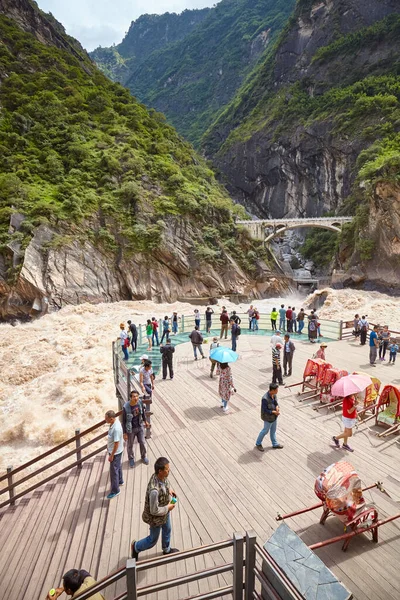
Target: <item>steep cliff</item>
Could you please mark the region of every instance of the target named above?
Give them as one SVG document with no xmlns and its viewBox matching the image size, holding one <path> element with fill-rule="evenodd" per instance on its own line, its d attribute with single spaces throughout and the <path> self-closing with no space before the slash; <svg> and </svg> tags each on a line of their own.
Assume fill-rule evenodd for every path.
<svg viewBox="0 0 400 600">
<path fill-rule="evenodd" d="M 53 18 L 42 14 L 31 0 L 0 0 L 0 297 L 0 316 L 20 316 L 34 308 L 40 312 L 46 303 L 57 305 L 85 300 L 96 301 L 138 298 L 175 299 L 180 296 L 252 291 L 258 295 L 256 254 L 265 257 L 234 222 L 234 215 L 239 213 L 208 167 L 165 121 L 164 117 L 138 103 L 123 87 L 107 79 Z"/>
<path fill-rule="evenodd" d="M 260 216 L 316 216 L 339 208 L 352 191 L 357 174 L 356 163 L 360 153 L 378 140 L 395 135 L 399 128 L 398 113 L 399 102 L 400 34 L 399 3 L 395 0 L 298 0 L 295 10 L 276 46 L 205 135 L 203 145 L 207 155 L 211 157 L 235 199 Z"/>
<path fill-rule="evenodd" d="M 238 88 L 276 39 L 292 10 L 296 0 L 222 0 L 211 9 L 205 17 L 182 39 L 151 52 L 135 21 L 124 41 L 117 48 L 124 61 L 115 55 L 115 48 L 109 49 L 107 60 L 96 51 L 91 56 L 105 72 L 123 82 L 141 101 L 165 113 L 168 119 L 185 138 L 196 144 L 224 105 L 231 100 Z M 158 21 L 153 22 L 146 16 L 141 18 L 149 22 L 148 35 L 153 37 Z M 167 15 L 161 19 L 164 24 L 176 19 L 176 15 Z M 161 34 L 161 43 L 166 39 Z M 139 63 L 134 57 L 140 56 Z"/>
</svg>

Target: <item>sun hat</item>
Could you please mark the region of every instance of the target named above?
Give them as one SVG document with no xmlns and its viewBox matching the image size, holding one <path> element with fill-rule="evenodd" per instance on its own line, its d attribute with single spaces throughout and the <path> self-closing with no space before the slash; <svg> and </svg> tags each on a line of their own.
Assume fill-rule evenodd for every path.
<svg viewBox="0 0 400 600">
<path fill-rule="evenodd" d="M 320 346 L 321 347 L 327 347 L 327 345 L 324 341 Z"/>
<path fill-rule="evenodd" d="M 148 360 L 148 358 L 149 358 L 147 354 L 142 354 L 144 355 L 140 356 L 140 360 Z"/>
</svg>

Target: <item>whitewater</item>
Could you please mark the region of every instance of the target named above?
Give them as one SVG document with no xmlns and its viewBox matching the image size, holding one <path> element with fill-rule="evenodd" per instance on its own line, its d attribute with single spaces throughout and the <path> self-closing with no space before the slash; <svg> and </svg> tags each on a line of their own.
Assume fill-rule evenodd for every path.
<svg viewBox="0 0 400 600">
<path fill-rule="evenodd" d="M 117 408 L 112 369 L 111 343 L 119 335 L 119 324 L 130 319 L 138 325 L 150 317 L 162 318 L 175 312 L 186 315 L 192 314 L 196 306 L 186 303 L 158 304 L 148 301 L 126 301 L 108 304 L 68 306 L 57 312 L 49 314 L 31 323 L 0 324 L 0 413 L 2 417 L 2 450 L 0 458 L 0 471 L 4 471 L 9 463 L 15 467 L 73 436 L 76 428 L 84 429 L 103 419 L 105 410 Z M 265 299 L 251 302 L 262 312 L 267 314 L 282 303 L 307 308 L 318 306 L 322 296 L 325 300 L 318 313 L 321 318 L 340 320 L 351 320 L 355 313 L 366 314 L 371 322 L 389 325 L 391 329 L 400 330 L 400 299 L 375 292 L 365 292 L 348 289 L 342 290 L 325 289 L 307 297 L 295 294 L 282 298 Z M 236 305 L 221 297 L 215 311 L 224 304 L 229 310 L 245 311 L 250 303 Z M 202 314 L 206 307 L 198 306 Z"/>
</svg>

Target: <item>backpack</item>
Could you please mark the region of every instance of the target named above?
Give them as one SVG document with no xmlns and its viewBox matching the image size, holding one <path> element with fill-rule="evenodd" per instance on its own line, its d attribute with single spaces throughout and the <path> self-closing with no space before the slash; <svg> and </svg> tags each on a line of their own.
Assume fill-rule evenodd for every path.
<svg viewBox="0 0 400 600">
<path fill-rule="evenodd" d="M 314 331 L 316 330 L 316 326 L 314 321 L 312 320 L 311 320 L 309 325 L 309 329 L 310 331 Z"/>
</svg>

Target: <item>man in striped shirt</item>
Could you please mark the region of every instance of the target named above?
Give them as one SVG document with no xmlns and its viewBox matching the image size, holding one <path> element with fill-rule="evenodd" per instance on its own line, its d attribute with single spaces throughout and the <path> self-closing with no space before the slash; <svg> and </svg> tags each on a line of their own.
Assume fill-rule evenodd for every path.
<svg viewBox="0 0 400 600">
<path fill-rule="evenodd" d="M 272 349 L 272 358 L 273 376 L 272 381 L 275 385 L 275 383 L 283 384 L 281 364 L 281 360 L 280 353 L 282 346 L 282 344 L 278 342 Z"/>
</svg>

